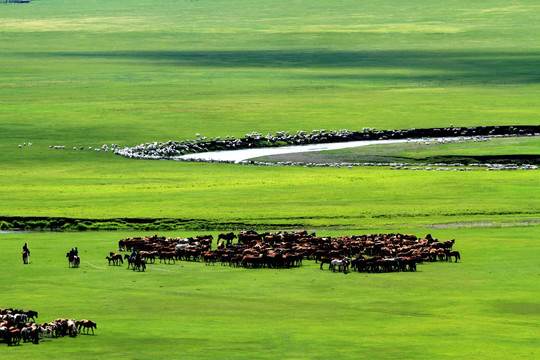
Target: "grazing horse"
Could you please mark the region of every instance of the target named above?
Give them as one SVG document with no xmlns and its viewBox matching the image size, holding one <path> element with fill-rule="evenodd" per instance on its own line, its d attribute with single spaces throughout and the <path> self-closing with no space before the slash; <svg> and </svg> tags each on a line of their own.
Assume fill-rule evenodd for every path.
<svg viewBox="0 0 540 360">
<path fill-rule="evenodd" d="M 80 263 L 80 257 L 70 252 L 69 251 L 66 255 L 66 256 L 68 259 L 68 266 L 74 268 L 79 267 Z"/>
<path fill-rule="evenodd" d="M 76 323 L 74 319 L 69 319 L 68 321 L 67 319 L 67 324 L 68 332 L 70 337 L 76 337 L 78 333 L 78 329 Z"/>
<path fill-rule="evenodd" d="M 29 264 L 29 252 L 28 250 L 24 250 L 22 253 L 22 257 L 24 265 L 25 264 Z"/>
<path fill-rule="evenodd" d="M 94 329 L 98 330 L 97 329 L 97 325 L 96 322 L 90 320 L 82 319 L 84 320 L 76 321 L 76 323 L 79 332 L 88 334 L 90 329 L 91 331 L 92 329 L 92 333 L 94 336 Z"/>
</svg>

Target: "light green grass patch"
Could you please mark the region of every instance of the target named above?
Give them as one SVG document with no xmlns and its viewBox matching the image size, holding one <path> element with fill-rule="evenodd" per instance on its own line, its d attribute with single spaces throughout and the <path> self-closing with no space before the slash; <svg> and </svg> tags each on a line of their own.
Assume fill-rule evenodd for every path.
<svg viewBox="0 0 540 360">
<path fill-rule="evenodd" d="M 537 227 L 466 229 L 450 229 L 400 228 L 423 237 L 428 232 L 441 240 L 456 238 L 455 248 L 463 255 L 460 263 L 435 263 L 419 265 L 417 273 L 366 274 L 352 273 L 346 275 L 319 270 L 318 264 L 306 260 L 301 268 L 285 270 L 260 269 L 254 270 L 183 262 L 173 265 L 155 264 L 142 274 L 120 267 L 108 266 L 104 256 L 116 249 L 118 240 L 123 237 L 148 234 L 127 232 L 2 234 L 4 260 L 0 266 L 1 283 L 12 283 L 14 271 L 20 281 L 3 295 L 2 306 L 38 309 L 40 322 L 62 317 L 88 318 L 98 322 L 97 335 L 44 341 L 38 346 L 27 344 L 12 348 L 2 348 L 4 358 L 41 355 L 66 357 L 74 353 L 83 358 L 115 357 L 138 359 L 151 355 L 155 358 L 185 357 L 212 358 L 326 358 L 337 353 L 346 358 L 371 358 L 376 354 L 385 360 L 398 356 L 410 358 L 491 358 L 502 352 L 530 359 L 537 352 L 536 321 L 540 305 L 533 295 L 539 290 L 534 277 L 534 261 L 527 255 L 538 250 L 534 238 L 539 232 Z M 65 253 L 73 246 L 78 246 L 82 260 L 81 268 L 69 269 Z M 22 265 L 19 248 L 27 241 L 32 252 L 30 265 Z M 317 231 L 321 235 L 362 234 L 367 232 L 359 231 Z M 437 333 L 439 346 L 426 349 L 425 342 Z M 159 235 L 188 237 L 200 233 L 170 232 Z M 376 232 L 394 232 L 390 227 Z"/>
</svg>

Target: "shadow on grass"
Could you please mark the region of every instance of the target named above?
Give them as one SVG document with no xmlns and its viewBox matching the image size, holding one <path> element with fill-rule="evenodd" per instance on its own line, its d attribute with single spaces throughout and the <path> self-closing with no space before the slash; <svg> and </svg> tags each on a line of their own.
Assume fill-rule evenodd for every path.
<svg viewBox="0 0 540 360">
<path fill-rule="evenodd" d="M 202 51 L 139 51 L 67 52 L 25 53 L 25 56 L 80 58 L 94 59 L 98 58 L 118 60 L 136 60 L 166 65 L 235 68 L 292 68 L 323 69 L 328 68 L 385 70 L 401 70 L 392 74 L 379 73 L 360 75 L 356 73 L 329 75 L 335 79 L 356 77 L 361 78 L 371 77 L 406 78 L 410 80 L 424 80 L 429 77 L 451 79 L 464 78 L 480 82 L 499 82 L 513 84 L 531 84 L 540 82 L 540 51 L 519 52 L 501 51 L 449 51 L 415 50 L 345 51 L 319 50 L 235 50 L 226 51 L 209 50 Z M 407 74 L 407 70 L 413 73 Z"/>
</svg>

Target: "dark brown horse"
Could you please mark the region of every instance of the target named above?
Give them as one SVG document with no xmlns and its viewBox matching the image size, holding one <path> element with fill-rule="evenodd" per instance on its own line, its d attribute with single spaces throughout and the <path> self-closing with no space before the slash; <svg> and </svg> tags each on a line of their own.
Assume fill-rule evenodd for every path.
<svg viewBox="0 0 540 360">
<path fill-rule="evenodd" d="M 319 260 L 320 264 L 320 268 L 322 271 L 323 267 L 323 264 L 328 264 L 330 266 L 329 268 L 331 269 L 331 264 L 332 260 L 336 259 L 337 258 L 329 257 L 321 257 Z"/>
<path fill-rule="evenodd" d="M 166 260 L 170 265 L 171 261 L 174 263 L 175 263 L 175 259 L 176 253 L 175 251 L 163 251 L 159 252 L 159 259 L 161 264 L 162 260 L 164 264 Z"/>
<path fill-rule="evenodd" d="M 109 264 L 110 266 L 112 261 L 113 265 L 118 265 L 123 264 L 123 260 L 121 254 L 110 252 L 110 256 L 107 256 L 106 258 L 109 262 Z"/>
<path fill-rule="evenodd" d="M 126 259 L 128 264 L 127 268 L 128 270 L 131 266 L 133 268 L 135 260 L 135 257 L 130 257 L 130 255 L 126 254 L 124 255 L 124 259 Z"/>
<path fill-rule="evenodd" d="M 459 258 L 460 261 L 460 253 L 457 251 L 449 251 L 446 253 L 446 257 L 447 261 L 452 261 L 452 257 L 455 257 L 455 262 L 457 262 Z"/>
<path fill-rule="evenodd" d="M 135 258 L 133 263 L 132 265 L 132 269 L 135 270 L 142 271 L 144 272 L 146 268 L 146 264 L 145 260 L 139 258 Z"/>
<path fill-rule="evenodd" d="M 68 265 L 69 267 L 73 267 L 74 268 L 79 267 L 80 263 L 80 259 L 79 256 L 72 254 L 74 253 L 69 252 L 66 254 L 66 258 L 67 256 L 69 262 Z"/>
<path fill-rule="evenodd" d="M 229 246 L 234 238 L 238 238 L 237 237 L 233 232 L 228 232 L 230 233 L 220 233 L 218 236 L 218 241 L 221 240 L 226 240 L 226 246 Z"/>
<path fill-rule="evenodd" d="M 29 264 L 29 252 L 28 250 L 24 250 L 22 253 L 22 257 L 24 265 L 25 264 Z"/>
</svg>

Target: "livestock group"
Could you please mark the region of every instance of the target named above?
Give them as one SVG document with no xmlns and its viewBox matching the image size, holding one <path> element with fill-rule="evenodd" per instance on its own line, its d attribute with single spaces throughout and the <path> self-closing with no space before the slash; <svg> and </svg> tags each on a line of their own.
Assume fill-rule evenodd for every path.
<svg viewBox="0 0 540 360">
<path fill-rule="evenodd" d="M 196 134 L 196 139 L 190 139 L 175 141 L 143 143 L 134 147 L 126 147 L 122 149 L 115 144 L 112 145 L 112 153 L 130 158 L 149 159 L 167 159 L 174 158 L 180 160 L 181 155 L 211 151 L 232 150 L 266 147 L 275 147 L 287 145 L 300 145 L 339 142 L 396 139 L 410 139 L 473 136 L 514 136 L 537 135 L 540 131 L 540 126 L 493 126 L 471 127 L 455 127 L 451 125 L 448 127 L 438 128 L 391 130 L 377 130 L 373 128 L 364 128 L 360 131 L 316 129 L 309 132 L 300 130 L 293 134 L 288 131 L 281 131 L 271 134 L 264 135 L 255 131 L 239 139 L 232 136 L 209 138 Z"/>
<path fill-rule="evenodd" d="M 188 238 L 171 238 L 155 235 L 143 237 L 133 237 L 121 239 L 118 244 L 121 251 L 130 251 L 131 255 L 126 254 L 123 258 L 128 259 L 128 268 L 144 271 L 146 264 L 157 262 L 170 264 L 179 261 L 202 261 L 207 265 L 221 264 L 233 267 L 254 268 L 291 268 L 301 266 L 303 260 L 314 260 L 322 270 L 326 264 L 330 270 L 346 273 L 352 271 L 380 273 L 378 272 L 416 271 L 417 265 L 424 262 L 451 261 L 457 262 L 460 258 L 459 252 L 452 249 L 455 239 L 440 242 L 429 234 L 422 238 L 409 234 L 382 234 L 346 235 L 338 237 L 322 237 L 304 230 L 292 232 L 259 233 L 255 231 L 242 231 L 237 234 L 232 232 L 219 234 L 216 249 L 212 249 L 213 235 L 200 235 Z M 111 252 L 107 258 L 110 266 L 123 264 L 122 255 Z"/>
<path fill-rule="evenodd" d="M 22 310 L 10 308 L 6 309 L 0 307 L 0 341 L 10 346 L 22 343 L 30 342 L 37 344 L 42 340 L 67 336 L 72 337 L 76 337 L 78 333 L 85 334 L 94 333 L 94 329 L 97 329 L 97 324 L 93 321 L 85 319 L 76 321 L 74 319 L 60 318 L 50 322 L 40 323 L 35 322 L 38 315 L 38 311 L 28 310 Z"/>
</svg>

